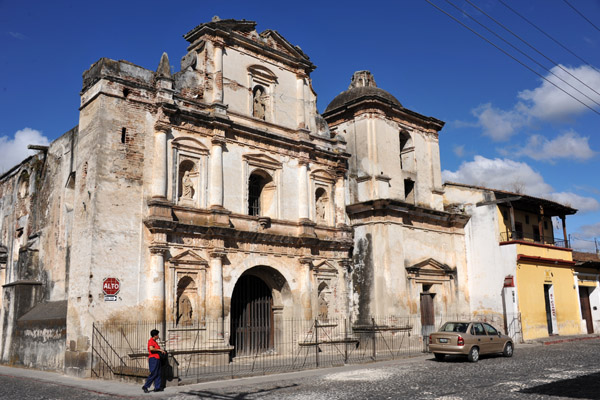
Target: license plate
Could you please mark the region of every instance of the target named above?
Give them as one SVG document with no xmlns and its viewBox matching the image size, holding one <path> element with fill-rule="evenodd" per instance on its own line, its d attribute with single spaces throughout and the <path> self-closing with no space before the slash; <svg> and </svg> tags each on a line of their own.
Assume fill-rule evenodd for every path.
<svg viewBox="0 0 600 400">
<path fill-rule="evenodd" d="M 440 338 L 439 341 L 439 343 L 448 343 L 448 339 L 446 338 Z"/>
</svg>

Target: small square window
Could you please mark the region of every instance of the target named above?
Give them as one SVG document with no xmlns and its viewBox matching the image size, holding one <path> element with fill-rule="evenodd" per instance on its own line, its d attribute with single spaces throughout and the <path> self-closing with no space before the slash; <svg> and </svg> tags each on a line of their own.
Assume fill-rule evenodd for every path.
<svg viewBox="0 0 600 400">
<path fill-rule="evenodd" d="M 528 224 L 530 223 L 529 215 L 526 215 L 525 218 L 525 223 Z"/>
</svg>

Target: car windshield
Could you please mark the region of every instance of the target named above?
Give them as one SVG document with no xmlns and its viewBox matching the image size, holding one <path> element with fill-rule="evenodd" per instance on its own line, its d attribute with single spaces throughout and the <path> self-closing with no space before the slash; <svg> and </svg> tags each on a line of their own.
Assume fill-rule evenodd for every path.
<svg viewBox="0 0 600 400">
<path fill-rule="evenodd" d="M 447 322 L 441 327 L 440 332 L 453 332 L 466 333 L 468 325 L 468 323 L 456 322 Z"/>
</svg>

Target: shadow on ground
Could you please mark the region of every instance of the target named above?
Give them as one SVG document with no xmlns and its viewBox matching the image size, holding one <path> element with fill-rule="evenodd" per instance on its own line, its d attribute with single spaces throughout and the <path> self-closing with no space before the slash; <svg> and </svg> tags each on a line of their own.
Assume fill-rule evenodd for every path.
<svg viewBox="0 0 600 400">
<path fill-rule="evenodd" d="M 274 392 L 278 390 L 285 389 L 293 388 L 298 386 L 298 384 L 291 384 L 293 385 L 282 386 L 278 386 L 271 388 L 245 392 L 233 393 L 218 393 L 207 391 L 193 391 L 181 392 L 187 395 L 194 396 L 200 399 L 206 399 L 229 400 L 241 400 L 251 398 L 248 396 L 262 395 Z"/>
<path fill-rule="evenodd" d="M 550 383 L 544 384 L 529 388 L 520 390 L 523 393 L 566 397 L 580 399 L 600 399 L 600 372 L 596 372 L 574 378 L 562 380 Z"/>
</svg>

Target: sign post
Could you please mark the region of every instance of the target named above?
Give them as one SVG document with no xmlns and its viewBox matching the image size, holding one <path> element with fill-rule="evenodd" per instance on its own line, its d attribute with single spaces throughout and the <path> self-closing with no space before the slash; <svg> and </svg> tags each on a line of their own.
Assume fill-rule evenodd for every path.
<svg viewBox="0 0 600 400">
<path fill-rule="evenodd" d="M 116 278 L 111 277 L 103 279 L 103 285 L 104 301 L 117 301 L 117 295 L 120 290 L 120 281 Z"/>
</svg>

